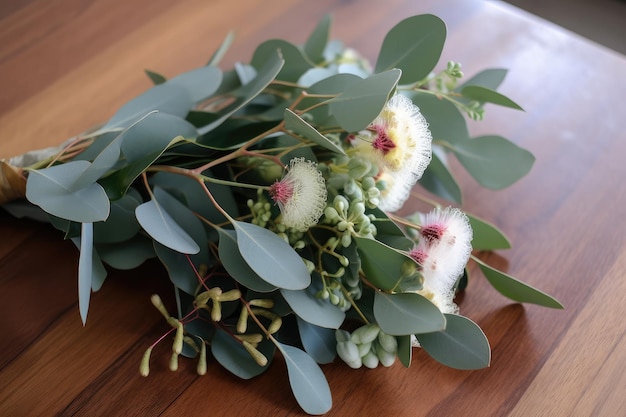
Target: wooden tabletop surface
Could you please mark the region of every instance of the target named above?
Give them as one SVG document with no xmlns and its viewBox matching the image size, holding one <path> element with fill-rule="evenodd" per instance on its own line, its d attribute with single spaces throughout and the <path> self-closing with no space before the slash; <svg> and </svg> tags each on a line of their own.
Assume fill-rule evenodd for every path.
<svg viewBox="0 0 626 417">
<path fill-rule="evenodd" d="M 145 67 L 170 76 L 204 64 L 231 28 L 238 36 L 221 67 L 228 68 L 237 60 L 248 61 L 256 44 L 276 36 L 301 44 L 324 13 L 334 13 L 333 35 L 374 60 L 385 33 L 398 21 L 413 14 L 435 13 L 447 22 L 449 34 L 441 65 L 450 59 L 461 62 L 467 76 L 492 66 L 511 70 L 500 90 L 523 106 L 525 113 L 488 106 L 486 120 L 469 126 L 474 135 L 495 132 L 534 152 L 537 161 L 530 174 L 504 192 L 483 189 L 461 170 L 456 170 L 464 193 L 464 209 L 498 225 L 513 241 L 513 249 L 488 256 L 488 262 L 553 295 L 565 305 L 564 311 L 516 304 L 496 293 L 474 268 L 470 285 L 459 300 L 461 312 L 478 323 L 491 341 L 492 361 L 490 368 L 472 372 L 447 369 L 416 349 L 412 366 L 353 370 L 340 362 L 323 366 L 333 394 L 332 416 L 618 416 L 626 410 L 626 354 L 625 341 L 626 269 L 626 58 L 503 3 L 462 0 L 309 1 L 145 0 L 25 0 L 0 3 L 0 158 L 56 144 L 109 118 L 119 106 L 150 86 Z M 206 377 L 196 376 L 195 362 L 182 360 L 178 372 L 169 372 L 167 346 L 154 350 L 150 377 L 142 378 L 137 370 L 144 350 L 168 327 L 148 299 L 156 291 L 165 297 L 171 290 L 165 272 L 152 262 L 135 271 L 112 272 L 101 291 L 93 295 L 87 325 L 83 329 L 78 311 L 76 281 L 78 255 L 74 246 L 49 226 L 12 218 L 0 209 L 0 416 L 78 416 L 303 415 L 289 389 L 284 364 L 276 360 L 267 373 L 250 381 L 241 381 L 210 361 Z"/>
</svg>

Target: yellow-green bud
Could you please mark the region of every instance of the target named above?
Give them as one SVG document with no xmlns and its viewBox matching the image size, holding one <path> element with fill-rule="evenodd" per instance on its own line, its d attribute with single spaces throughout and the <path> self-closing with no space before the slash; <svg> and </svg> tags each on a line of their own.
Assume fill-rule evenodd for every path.
<svg viewBox="0 0 626 417">
<path fill-rule="evenodd" d="M 246 350 L 251 356 L 259 366 L 263 366 L 267 365 L 268 360 L 267 359 L 261 352 L 256 349 L 253 345 L 246 341 L 242 341 L 243 345 Z"/>
<path fill-rule="evenodd" d="M 359 354 L 361 357 L 365 356 L 368 352 L 370 352 L 372 344 L 370 341 L 369 343 L 367 343 L 357 344 L 358 350 L 359 350 Z"/>
<path fill-rule="evenodd" d="M 386 352 L 394 354 L 394 356 L 397 351 L 397 341 L 395 337 L 387 334 L 381 331 L 380 331 L 378 335 L 378 342 L 381 348 L 385 350 Z"/>
<path fill-rule="evenodd" d="M 351 338 L 352 341 L 357 344 L 364 344 L 373 342 L 378 336 L 380 329 L 377 324 L 367 324 L 357 329 L 352 333 Z"/>
<path fill-rule="evenodd" d="M 373 351 L 369 351 L 366 355 L 361 358 L 363 365 L 364 365 L 368 368 L 373 369 L 377 367 L 379 363 L 379 360 L 377 356 Z"/>
<path fill-rule="evenodd" d="M 223 302 L 234 301 L 238 300 L 241 296 L 241 292 L 237 289 L 233 289 L 226 292 L 216 297 L 216 300 Z"/>
<path fill-rule="evenodd" d="M 207 364 L 206 349 L 206 345 L 203 340 L 200 349 L 199 358 L 197 366 L 197 371 L 198 375 L 205 375 L 207 371 Z"/>
<path fill-rule="evenodd" d="M 237 332 L 240 333 L 245 333 L 247 329 L 248 312 L 247 308 L 243 307 L 240 312 L 240 313 L 236 327 Z"/>
<path fill-rule="evenodd" d="M 151 297 L 151 301 L 152 303 L 165 318 L 167 319 L 170 317 L 169 313 L 165 307 L 159 295 L 154 293 Z"/>
<path fill-rule="evenodd" d="M 141 376 L 146 377 L 149 375 L 149 362 L 151 354 L 153 348 L 149 347 L 145 352 L 140 363 L 139 371 Z"/>
<path fill-rule="evenodd" d="M 170 359 L 169 365 L 169 369 L 172 371 L 177 371 L 178 369 L 178 354 L 177 354 L 174 352 L 173 352 Z"/>
<path fill-rule="evenodd" d="M 362 360 L 359 354 L 358 348 L 356 344 L 350 341 L 345 341 L 337 343 L 337 352 L 341 359 L 352 368 L 356 369 L 360 368 L 362 364 Z"/>
<path fill-rule="evenodd" d="M 254 299 L 249 301 L 249 305 L 268 309 L 269 309 L 273 308 L 275 303 L 274 300 L 270 299 Z"/>
</svg>

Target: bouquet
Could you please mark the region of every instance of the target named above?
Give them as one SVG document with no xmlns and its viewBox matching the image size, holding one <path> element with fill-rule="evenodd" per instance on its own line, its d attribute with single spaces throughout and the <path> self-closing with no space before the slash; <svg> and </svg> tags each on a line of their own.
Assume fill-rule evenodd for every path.
<svg viewBox="0 0 626 417">
<path fill-rule="evenodd" d="M 340 41 L 329 41 L 331 17 L 325 17 L 302 46 L 272 39 L 259 45 L 250 60 L 224 72 L 217 67 L 233 38 L 229 35 L 205 66 L 169 79 L 153 71 L 145 71 L 155 85 L 120 108 L 107 122 L 58 146 L 1 161 L 0 201 L 11 214 L 48 221 L 79 247 L 78 289 L 80 317 L 85 324 L 91 293 L 103 286 L 108 268 L 131 269 L 154 257 L 167 269 L 176 300 L 175 312 L 168 310 L 157 294 L 150 299 L 167 323 L 163 336 L 148 347 L 138 369 L 147 377 L 153 347 L 171 340 L 170 368 L 176 371 L 180 355 L 196 359 L 198 374 L 206 373 L 208 360 L 214 360 L 245 380 L 263 373 L 277 356 L 285 360 L 292 392 L 305 413 L 322 414 L 332 408 L 331 392 L 320 366 L 339 359 L 352 368 L 390 366 L 397 360 L 408 368 L 414 348 L 420 347 L 442 364 L 461 369 L 478 369 L 490 364 L 490 345 L 478 325 L 460 313 L 454 295 L 468 284 L 467 263 L 473 260 L 494 288 L 510 299 L 561 309 L 559 301 L 482 262 L 472 251 L 509 248 L 509 241 L 498 228 L 453 206 L 462 204 L 462 193 L 448 165 L 452 156 L 483 186 L 495 189 L 507 187 L 531 170 L 534 155 L 498 135 L 470 138 L 465 119 L 482 120 L 486 102 L 521 110 L 515 102 L 496 91 L 507 71 L 488 68 L 464 82 L 460 64 L 451 62 L 436 71 L 446 36 L 445 23 L 434 15 L 418 15 L 401 21 L 387 33 L 374 66 Z M 402 216 L 396 214 L 410 198 L 420 200 L 431 209 Z"/>
</svg>

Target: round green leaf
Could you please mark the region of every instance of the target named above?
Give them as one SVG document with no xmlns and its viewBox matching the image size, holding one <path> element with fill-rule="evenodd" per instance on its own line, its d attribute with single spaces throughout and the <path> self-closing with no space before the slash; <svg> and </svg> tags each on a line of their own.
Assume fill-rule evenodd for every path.
<svg viewBox="0 0 626 417">
<path fill-rule="evenodd" d="M 535 160 L 533 154 L 500 136 L 481 136 L 470 140 L 460 141 L 451 145 L 453 150 L 459 161 L 467 170 L 482 186 L 493 189 L 502 189 L 514 183 L 529 172 Z"/>
<path fill-rule="evenodd" d="M 299 333 L 302 343 L 305 350 L 317 363 L 324 364 L 333 362 L 336 356 L 336 343 L 335 332 L 334 330 L 314 325 L 296 316 Z"/>
<path fill-rule="evenodd" d="M 446 329 L 438 332 L 415 335 L 423 349 L 432 357 L 444 365 L 457 369 L 470 370 L 480 369 L 489 366 L 491 354 L 489 343 L 485 335 L 478 325 L 466 317 L 452 314 L 446 314 Z"/>
<path fill-rule="evenodd" d="M 317 298 L 316 293 L 322 288 L 317 278 L 306 290 L 293 290 L 281 289 L 280 291 L 286 301 L 297 316 L 306 321 L 317 326 L 333 329 L 338 328 L 343 322 L 345 318 L 345 313 L 340 309 L 333 305 L 327 300 Z"/>
<path fill-rule="evenodd" d="M 152 238 L 163 245 L 175 251 L 186 254 L 193 254 L 199 252 L 200 249 L 198 245 L 175 221 L 154 198 L 153 199 L 138 206 L 135 210 L 136 217 L 139 223 Z"/>
<path fill-rule="evenodd" d="M 496 226 L 470 214 L 467 214 L 467 216 L 473 231 L 472 248 L 476 250 L 486 250 L 507 249 L 511 247 L 510 243 L 505 235 Z"/>
<path fill-rule="evenodd" d="M 97 182 L 78 189 L 73 188 L 75 183 L 90 165 L 88 161 L 73 161 L 64 164 L 37 170 L 29 170 L 29 174 L 26 189 L 26 198 L 32 203 L 39 206 L 48 213 L 61 218 L 82 223 L 90 223 L 104 220 L 109 216 L 110 204 L 109 199 L 105 191 Z"/>
<path fill-rule="evenodd" d="M 230 335 L 218 327 L 211 341 L 211 352 L 215 358 L 222 366 L 235 375 L 243 379 L 250 379 L 263 373 L 267 368 L 271 362 L 274 354 L 274 345 L 266 341 L 261 342 L 257 348 L 260 352 L 264 354 L 268 360 L 267 364 L 263 366 L 258 365 L 248 352 L 246 351 L 241 342 L 237 341 L 234 336 Z"/>
<path fill-rule="evenodd" d="M 270 284 L 265 281 L 250 268 L 239 252 L 237 244 L 237 237 L 234 231 L 218 228 L 219 236 L 219 258 L 227 272 L 238 282 L 245 287 L 261 293 L 270 292 L 276 289 L 276 286 Z"/>
<path fill-rule="evenodd" d="M 380 72 L 395 68 L 401 69 L 403 73 L 399 83 L 406 84 L 416 82 L 421 80 L 427 76 L 437 64 L 442 52 L 446 37 L 446 27 L 444 22 L 436 16 L 429 14 L 424 14 L 407 18 L 392 28 L 385 37 L 375 67 L 375 72 Z"/>
<path fill-rule="evenodd" d="M 445 318 L 439 309 L 432 303 L 422 296 L 416 293 L 405 293 L 389 294 L 381 292 L 375 292 L 373 311 L 377 322 L 382 330 L 389 335 L 404 335 L 433 332 L 439 331 L 445 328 L 446 324 Z"/>
<path fill-rule="evenodd" d="M 303 410 L 309 414 L 316 415 L 320 415 L 329 411 L 332 406 L 332 398 L 329 385 L 322 371 L 315 361 L 307 354 L 301 350 L 292 346 L 278 343 L 278 347 L 282 354 L 286 362 L 289 380 L 293 393 L 298 403 Z"/>
<path fill-rule="evenodd" d="M 403 253 L 385 244 L 374 239 L 356 237 L 357 248 L 361 259 L 361 266 L 365 274 L 365 279 L 377 288 L 384 290 L 391 290 L 396 287 L 405 276 L 406 273 L 405 268 L 405 263 L 415 263 L 412 259 Z"/>
<path fill-rule="evenodd" d="M 499 292 L 505 296 L 515 301 L 531 303 L 552 308 L 562 309 L 563 305 L 554 298 L 543 292 L 527 284 L 520 281 L 509 275 L 497 270 L 475 257 L 471 257 L 479 266 L 484 275 L 492 286 Z"/>
<path fill-rule="evenodd" d="M 304 289 L 310 285 L 311 277 L 303 261 L 293 248 L 273 232 L 253 224 L 237 221 L 232 221 L 237 237 L 237 242 L 241 255 L 248 265 L 265 281 L 279 288 L 294 290 Z"/>
<path fill-rule="evenodd" d="M 381 73 L 373 75 L 365 79 L 354 83 L 348 86 L 342 94 L 330 100 L 330 110 L 343 129 L 349 132 L 354 132 L 362 130 L 370 124 L 380 113 L 396 86 L 401 75 L 401 71 L 396 69 L 392 69 Z"/>
</svg>

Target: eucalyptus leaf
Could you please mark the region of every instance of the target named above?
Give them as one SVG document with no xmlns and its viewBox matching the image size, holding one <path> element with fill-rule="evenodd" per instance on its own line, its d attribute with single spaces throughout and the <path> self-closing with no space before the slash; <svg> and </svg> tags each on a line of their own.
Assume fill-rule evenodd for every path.
<svg viewBox="0 0 626 417">
<path fill-rule="evenodd" d="M 158 202 L 155 198 L 138 206 L 135 210 L 136 217 L 139 223 L 143 228 L 154 240 L 171 249 L 184 254 L 191 254 L 198 253 L 200 249 L 198 245 L 175 221 Z"/>
<path fill-rule="evenodd" d="M 235 38 L 234 32 L 229 31 L 225 38 L 222 42 L 218 48 L 212 55 L 207 64 L 208 65 L 212 65 L 217 66 L 221 61 L 224 56 L 232 44 Z"/>
<path fill-rule="evenodd" d="M 83 325 L 85 325 L 88 312 L 92 286 L 93 266 L 92 254 L 93 254 L 93 223 L 83 223 L 81 229 L 80 249 L 78 277 L 79 310 Z"/>
<path fill-rule="evenodd" d="M 473 231 L 472 247 L 476 250 L 486 250 L 507 249 L 511 247 L 510 243 L 506 236 L 494 225 L 473 215 L 467 214 L 471 226 Z"/>
<path fill-rule="evenodd" d="M 527 284 L 486 264 L 478 258 L 472 256 L 472 258 L 479 266 L 484 275 L 492 286 L 500 293 L 514 301 L 531 303 L 551 308 L 563 309 L 563 305 L 554 298 L 543 292 Z"/>
<path fill-rule="evenodd" d="M 433 151 L 431 161 L 421 178 L 420 177 L 419 183 L 427 190 L 436 195 L 445 199 L 450 200 L 458 204 L 462 204 L 462 192 L 452 173 L 435 152 Z"/>
<path fill-rule="evenodd" d="M 412 360 L 412 351 L 413 353 L 411 335 L 404 335 L 402 336 L 396 336 L 396 338 L 398 345 L 397 351 L 397 355 L 400 361 L 404 367 L 409 368 Z"/>
<path fill-rule="evenodd" d="M 167 78 L 163 75 L 159 73 L 147 69 L 143 70 L 153 83 L 155 85 L 164 84 L 167 80 Z"/>
<path fill-rule="evenodd" d="M 522 107 L 507 97 L 495 91 L 485 87 L 475 85 L 471 85 L 462 88 L 461 93 L 464 97 L 481 102 L 486 102 L 523 111 Z"/>
<path fill-rule="evenodd" d="M 452 149 L 459 161 L 467 170 L 482 186 L 493 189 L 501 189 L 509 186 L 528 173 L 534 164 L 535 158 L 532 153 L 499 136 L 482 136 L 470 140 L 456 143 L 452 145 Z"/>
<path fill-rule="evenodd" d="M 464 88 L 468 86 L 481 86 L 493 90 L 497 90 L 497 89 L 506 77 L 508 71 L 506 69 L 498 68 L 492 69 L 487 69 L 480 72 L 469 79 L 455 89 L 456 92 L 460 92 Z"/>
<path fill-rule="evenodd" d="M 277 287 L 265 281 L 250 268 L 239 252 L 237 244 L 237 237 L 235 231 L 218 228 L 219 236 L 219 258 L 227 272 L 238 282 L 245 287 L 261 293 L 274 291 Z"/>
<path fill-rule="evenodd" d="M 39 206 L 48 213 L 61 218 L 82 223 L 90 223 L 104 220 L 109 216 L 110 204 L 105 191 L 97 182 L 75 190 L 74 185 L 91 164 L 86 161 L 73 161 L 64 164 L 36 170 L 29 170 L 29 174 L 26 187 L 26 198 L 32 203 Z"/>
<path fill-rule="evenodd" d="M 278 51 L 286 62 L 276 77 L 281 80 L 295 82 L 305 71 L 314 66 L 298 47 L 284 40 L 278 39 L 272 39 L 262 43 L 256 48 L 251 61 L 251 65 L 258 69 L 262 68 L 267 61 L 273 59 L 273 55 Z"/>
<path fill-rule="evenodd" d="M 94 223 L 94 242 L 99 243 L 114 243 L 126 241 L 136 235 L 140 231 L 140 226 L 135 217 L 135 209 L 141 203 L 138 199 L 130 194 L 127 194 L 119 200 L 112 202 L 110 206 L 110 213 L 107 219 L 103 222 Z"/>
<path fill-rule="evenodd" d="M 302 343 L 305 350 L 318 364 L 325 364 L 333 362 L 336 356 L 336 346 L 335 331 L 332 329 L 316 326 L 296 316 L 299 333 Z"/>
<path fill-rule="evenodd" d="M 112 243 L 101 243 L 94 245 L 103 262 L 119 270 L 131 270 L 141 265 L 147 260 L 156 257 L 154 248 L 151 240 L 142 235 L 138 235 L 130 239 L 122 242 Z"/>
<path fill-rule="evenodd" d="M 406 272 L 407 266 L 415 262 L 407 255 L 374 239 L 355 237 L 356 242 L 366 280 L 377 288 L 384 290 L 391 290 L 396 287 L 405 276 Z"/>
<path fill-rule="evenodd" d="M 446 38 L 446 27 L 444 22 L 436 16 L 428 14 L 409 17 L 396 25 L 385 36 L 375 67 L 377 73 L 396 68 L 402 69 L 402 76 L 399 83 L 406 84 L 416 82 L 428 76 L 437 64 L 440 58 Z"/>
<path fill-rule="evenodd" d="M 315 361 L 307 354 L 301 350 L 295 347 L 277 342 L 278 347 L 282 354 L 286 362 L 289 380 L 294 396 L 302 409 L 309 414 L 316 415 L 324 414 L 330 410 L 332 406 L 332 399 L 329 385 L 322 371 Z"/>
<path fill-rule="evenodd" d="M 446 327 L 443 331 L 415 335 L 423 349 L 432 357 L 444 365 L 457 369 L 468 370 L 480 369 L 489 366 L 491 355 L 489 343 L 485 335 L 478 325 L 469 319 L 459 315 L 449 314 L 445 314 L 446 320 Z"/>
<path fill-rule="evenodd" d="M 235 228 L 239 250 L 246 263 L 265 281 L 279 288 L 294 290 L 306 289 L 310 284 L 311 278 L 304 262 L 291 246 L 273 232 L 253 224 L 233 220 L 231 222 Z"/>
<path fill-rule="evenodd" d="M 428 127 L 431 132 L 434 145 L 440 142 L 455 143 L 465 141 L 469 139 L 469 133 L 466 120 L 463 114 L 454 104 L 447 100 L 443 100 L 431 94 L 417 92 L 410 96 L 415 105 L 419 107 L 421 112 L 428 122 Z"/>
<path fill-rule="evenodd" d="M 362 130 L 370 124 L 380 113 L 396 86 L 401 75 L 401 71 L 397 69 L 392 69 L 381 73 L 373 75 L 365 79 L 350 85 L 346 88 L 342 94 L 330 100 L 330 111 L 342 127 L 349 132 L 354 132 Z"/>
<path fill-rule="evenodd" d="M 258 349 L 269 360 L 265 366 L 259 366 L 242 345 L 242 343 L 237 341 L 233 335 L 230 335 L 218 327 L 211 341 L 211 352 L 215 358 L 222 366 L 235 375 L 243 379 L 250 379 L 263 373 L 268 367 L 273 357 L 273 345 L 268 342 L 259 344 Z"/>
<path fill-rule="evenodd" d="M 374 293 L 374 304 L 373 309 L 374 315 L 381 330 L 388 334 L 397 336 L 440 331 L 446 327 L 446 319 L 437 306 L 436 306 L 424 297 L 416 293 L 403 293 L 389 294 L 378 291 Z"/>
<path fill-rule="evenodd" d="M 130 101 L 121 107 L 101 129 L 104 130 L 114 127 L 128 127 L 142 117 L 155 110 L 182 118 L 192 109 L 194 104 L 185 87 L 178 85 L 166 82 L 155 86 Z"/>
<path fill-rule="evenodd" d="M 286 108 L 284 112 L 285 127 L 302 137 L 309 140 L 326 149 L 333 151 L 333 152 L 345 155 L 345 151 L 320 133 L 312 126 L 305 121 L 299 116 L 288 108 Z"/>
<path fill-rule="evenodd" d="M 329 302 L 316 296 L 316 294 L 323 288 L 320 284 L 321 277 L 317 276 L 317 278 L 306 290 L 293 290 L 281 289 L 280 292 L 295 314 L 302 319 L 317 326 L 326 328 L 335 329 L 339 327 L 343 322 L 345 318 L 345 313 L 340 309 Z"/>
<path fill-rule="evenodd" d="M 308 38 L 303 47 L 306 56 L 313 62 L 317 63 L 323 60 L 324 58 L 323 54 L 329 39 L 330 33 L 330 28 L 332 21 L 331 14 L 326 14 L 318 23 L 314 30 Z"/>
<path fill-rule="evenodd" d="M 192 70 L 181 74 L 169 80 L 168 83 L 183 87 L 193 102 L 198 103 L 208 98 L 217 91 L 222 81 L 222 73 L 220 69 L 215 66 L 209 65 Z"/>
<path fill-rule="evenodd" d="M 266 60 L 261 66 L 257 68 L 257 76 L 250 82 L 241 86 L 229 94 L 235 100 L 231 105 L 227 106 L 220 114 L 219 118 L 211 123 L 198 129 L 200 134 L 204 134 L 214 129 L 247 104 L 263 91 L 275 78 L 279 73 L 285 62 L 281 56 L 276 50 L 272 53 L 268 55 Z"/>
</svg>

